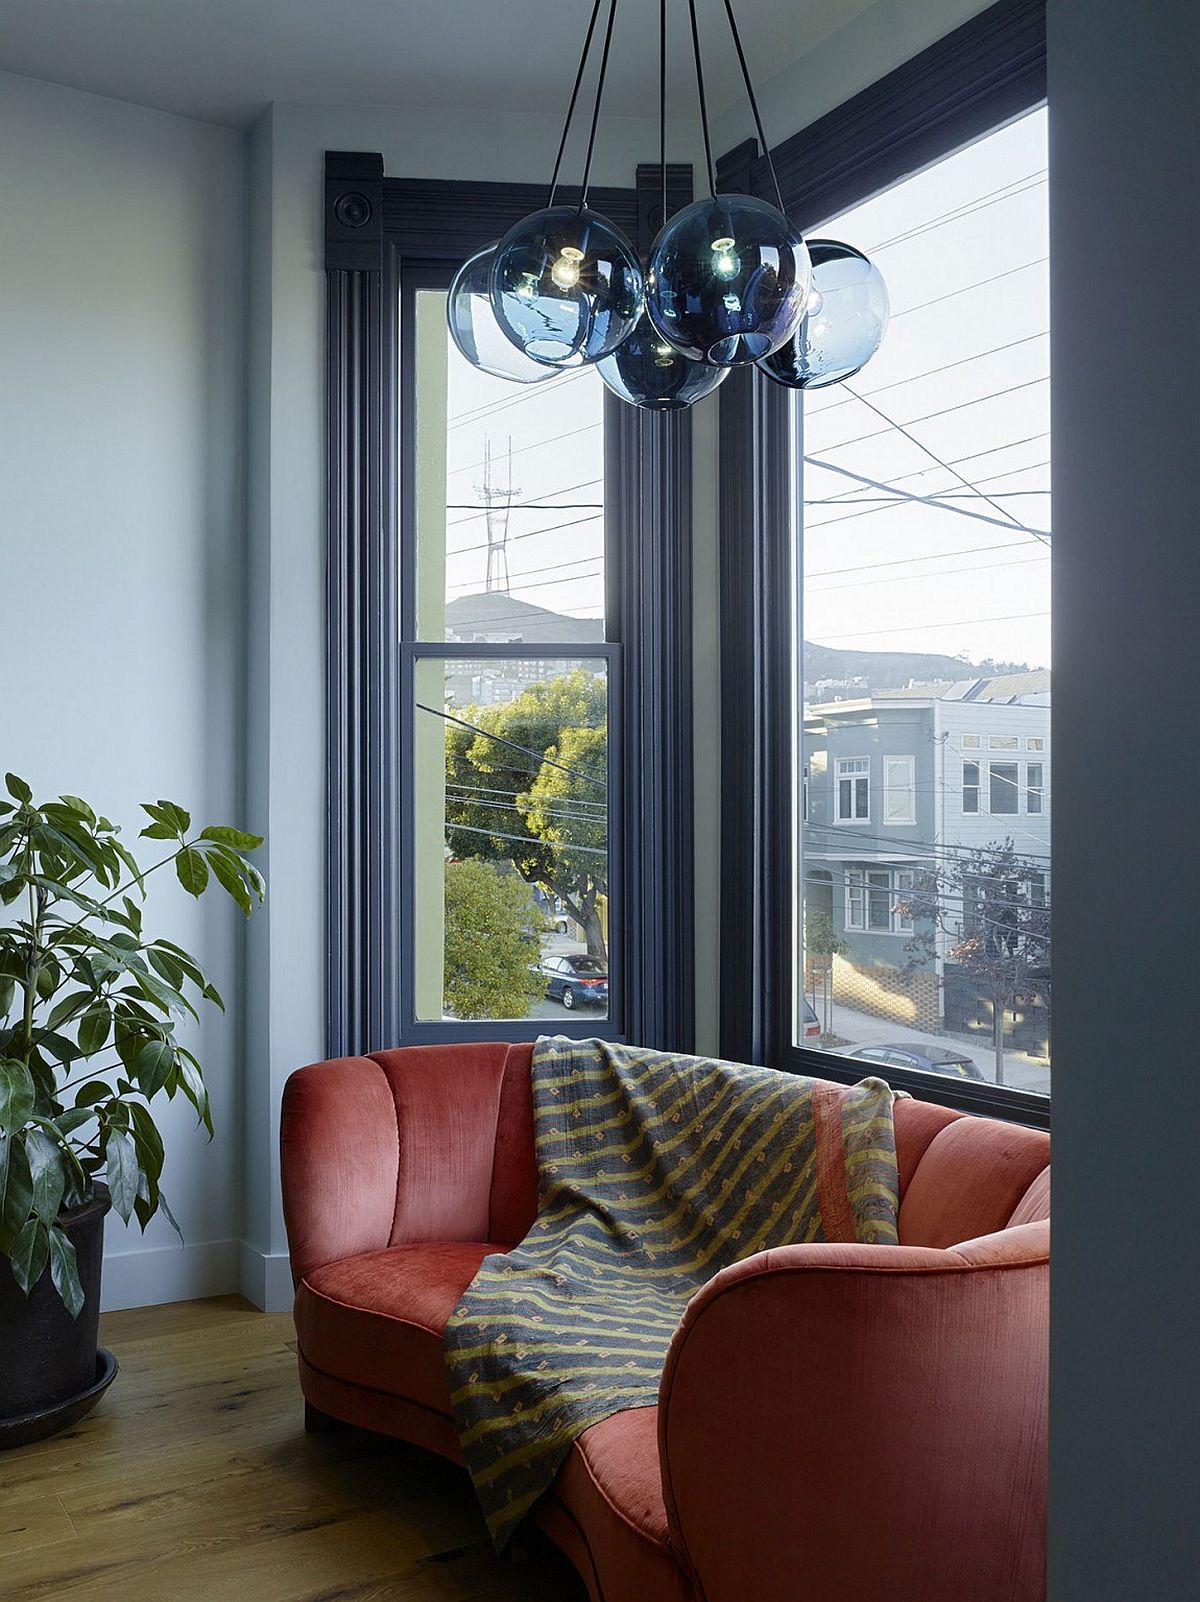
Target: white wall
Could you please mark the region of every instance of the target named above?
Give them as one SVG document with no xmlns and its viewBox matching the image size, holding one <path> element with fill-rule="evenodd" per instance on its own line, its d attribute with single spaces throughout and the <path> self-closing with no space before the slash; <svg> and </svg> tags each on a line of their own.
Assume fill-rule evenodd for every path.
<svg viewBox="0 0 1200 1602">
<path fill-rule="evenodd" d="M 243 405 L 242 137 L 227 130 L 0 73 L 0 762 L 27 777 L 39 794 L 78 791 L 136 835 L 139 802 L 166 796 L 190 807 L 201 822 L 238 822 L 241 812 Z M 208 1069 L 218 1138 L 209 1147 L 183 1102 L 168 1109 L 166 1189 L 189 1244 L 184 1252 L 161 1218 L 143 1236 L 111 1217 L 107 1228 L 106 1306 L 132 1305 L 233 1288 L 240 1217 L 241 918 L 224 900 L 196 905 L 173 884 L 163 884 L 151 894 L 150 925 L 200 955 L 231 1003 L 226 1018 L 210 1012 L 193 1044 Z"/>
<path fill-rule="evenodd" d="M 1192 1602 L 1200 1593 L 1200 1539 L 1197 1521 L 1200 1317 L 1193 1204 L 1197 1166 L 1196 859 L 1196 597 L 1200 587 L 1197 522 L 1200 488 L 1196 390 L 1200 359 L 1196 279 L 1200 139 L 1193 114 L 1200 14 L 1193 0 L 1129 7 L 1124 0 L 1049 0 L 1049 64 L 1054 470 L 1055 788 L 1055 1116 L 1051 1435 L 1051 1596 L 1054 1602 Z M 1152 830 L 1161 854 L 1130 864 L 1129 845 L 1139 829 Z M 1172 782 L 1148 784 L 1169 762 Z"/>
</svg>

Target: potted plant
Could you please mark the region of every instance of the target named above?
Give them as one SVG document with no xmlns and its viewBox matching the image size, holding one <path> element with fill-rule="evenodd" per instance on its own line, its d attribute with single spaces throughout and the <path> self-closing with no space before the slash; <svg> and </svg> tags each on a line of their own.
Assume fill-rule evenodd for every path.
<svg viewBox="0 0 1200 1602">
<path fill-rule="evenodd" d="M 152 1109 L 156 1098 L 186 1096 L 211 1138 L 212 1123 L 201 1063 L 176 1034 L 182 1022 L 198 1017 L 197 1003 L 224 1004 L 198 962 L 178 945 L 143 929 L 146 879 L 170 866 L 187 893 L 199 898 L 214 880 L 247 915 L 264 894 L 264 880 L 246 856 L 262 839 L 227 826 L 193 830 L 189 813 L 167 800 L 147 805 L 142 839 L 167 843 L 164 855 L 144 867 L 120 838 L 120 829 L 75 795 L 36 805 L 28 783 L 8 773 L 0 806 L 0 1445 L 17 1445 L 63 1427 L 86 1413 L 116 1373 L 115 1360 L 97 1347 L 103 1218 L 111 1206 L 127 1222 L 135 1216 L 143 1229 L 159 1209 L 179 1231 L 160 1187 L 164 1150 Z"/>
</svg>

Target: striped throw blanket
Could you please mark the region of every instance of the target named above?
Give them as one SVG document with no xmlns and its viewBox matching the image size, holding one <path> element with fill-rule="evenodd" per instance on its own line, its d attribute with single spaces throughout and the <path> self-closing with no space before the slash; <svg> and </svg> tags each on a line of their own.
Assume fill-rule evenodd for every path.
<svg viewBox="0 0 1200 1602">
<path fill-rule="evenodd" d="M 540 1194 L 538 1219 L 519 1247 L 487 1258 L 452 1315 L 444 1337 L 448 1381 L 463 1452 L 496 1546 L 502 1550 L 516 1525 L 551 1482 L 575 1438 L 588 1426 L 620 1410 L 655 1405 L 668 1344 L 690 1297 L 721 1268 L 761 1250 L 799 1241 L 895 1242 L 898 1191 L 890 1090 L 878 1079 L 845 1088 L 761 1068 L 589 1041 L 542 1038 L 534 1049 L 532 1084 Z"/>
</svg>

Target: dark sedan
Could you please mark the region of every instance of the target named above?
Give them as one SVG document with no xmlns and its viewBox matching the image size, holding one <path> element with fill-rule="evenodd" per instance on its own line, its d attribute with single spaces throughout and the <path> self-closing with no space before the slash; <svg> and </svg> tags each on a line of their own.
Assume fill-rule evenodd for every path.
<svg viewBox="0 0 1200 1602">
<path fill-rule="evenodd" d="M 609 990 L 607 966 L 601 961 L 585 954 L 571 954 L 563 956 L 552 956 L 542 961 L 539 971 L 547 980 L 546 996 L 550 999 L 556 1000 L 569 1010 L 580 1004 L 607 1007 Z"/>
<path fill-rule="evenodd" d="M 981 1081 L 985 1078 L 975 1062 L 961 1051 L 932 1045 L 885 1044 L 863 1047 L 849 1053 L 850 1057 L 874 1063 L 886 1067 L 897 1067 Z"/>
</svg>

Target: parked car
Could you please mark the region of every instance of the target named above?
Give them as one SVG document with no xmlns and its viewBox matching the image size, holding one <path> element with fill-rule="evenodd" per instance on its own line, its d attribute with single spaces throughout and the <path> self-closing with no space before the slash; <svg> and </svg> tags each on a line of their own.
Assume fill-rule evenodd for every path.
<svg viewBox="0 0 1200 1602">
<path fill-rule="evenodd" d="M 546 997 L 559 1001 L 568 1011 L 580 1003 L 607 1007 L 609 991 L 607 967 L 601 960 L 585 954 L 571 954 L 562 956 L 552 956 L 542 961 L 539 972 L 547 979 Z"/>
<path fill-rule="evenodd" d="M 932 1045 L 901 1044 L 868 1045 L 848 1053 L 850 1057 L 878 1064 L 982 1081 L 985 1077 L 975 1062 L 961 1051 Z"/>
<path fill-rule="evenodd" d="M 806 1001 L 803 1004 L 802 1036 L 803 1040 L 818 1039 L 821 1033 L 821 1026 L 817 1015 L 811 1004 Z"/>
</svg>

